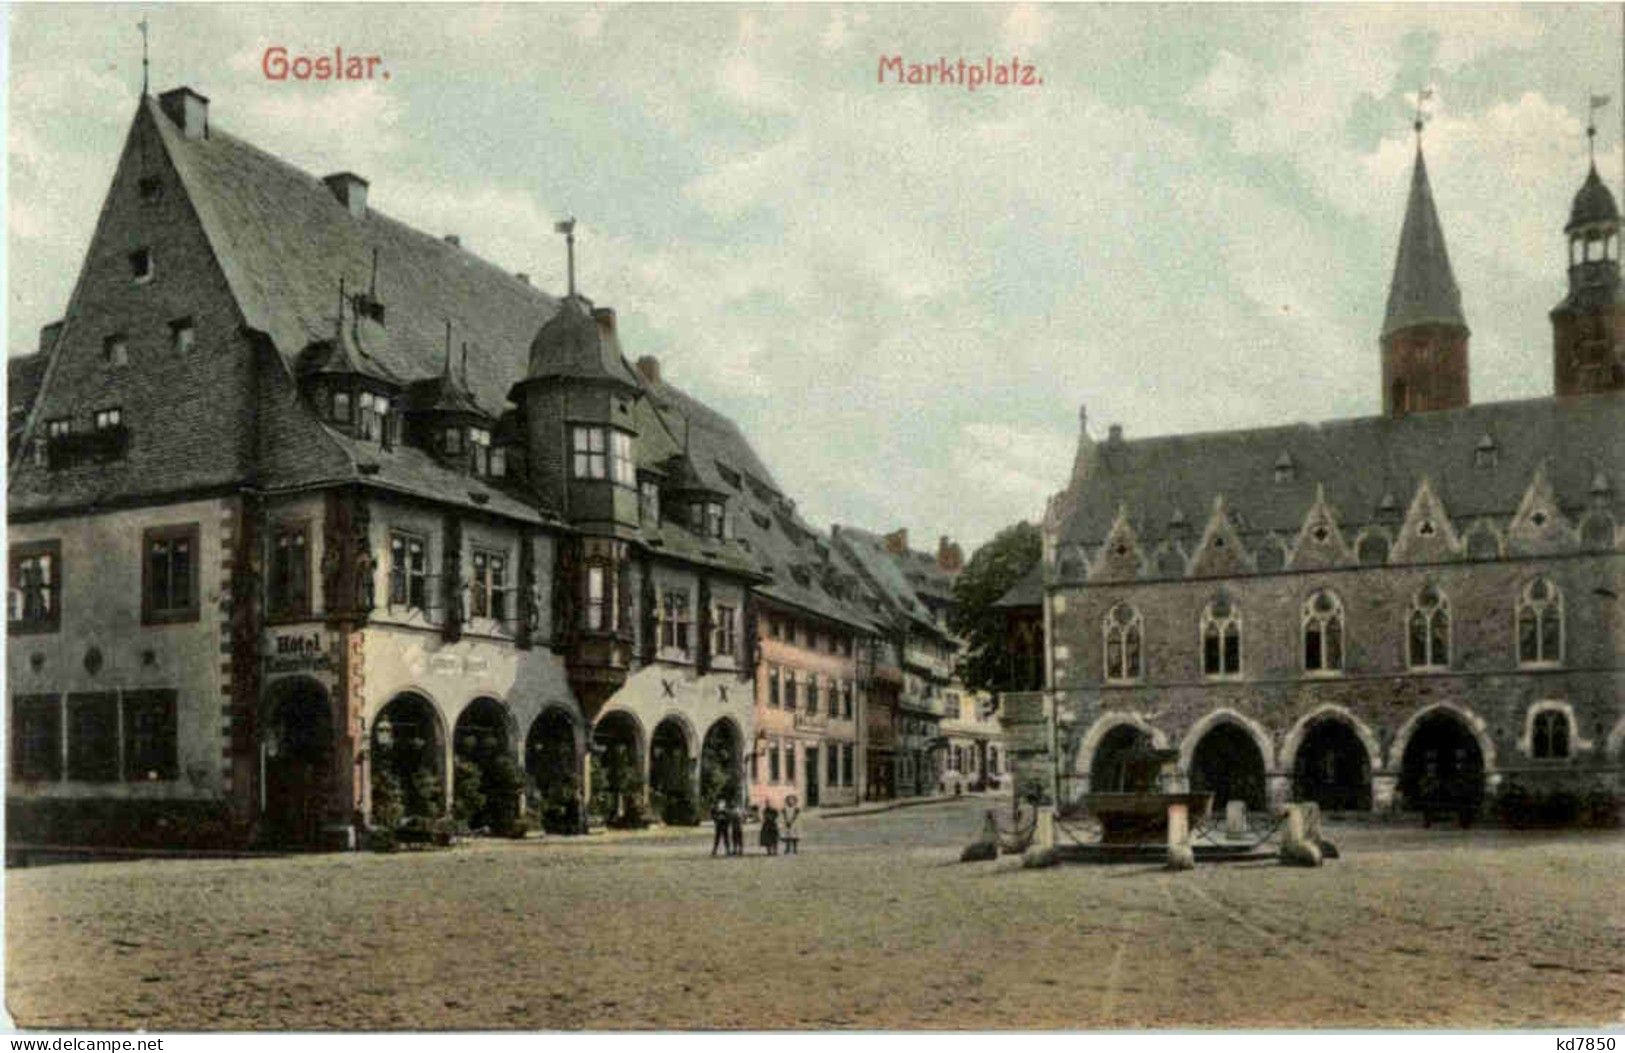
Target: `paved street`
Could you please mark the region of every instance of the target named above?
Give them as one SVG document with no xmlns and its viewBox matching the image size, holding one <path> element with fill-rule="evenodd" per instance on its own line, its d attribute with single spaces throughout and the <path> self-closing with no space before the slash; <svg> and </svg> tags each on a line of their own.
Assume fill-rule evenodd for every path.
<svg viewBox="0 0 1625 1053">
<path fill-rule="evenodd" d="M 746 1028 L 1491 1027 L 1620 1022 L 1625 1005 L 1624 835 L 1432 831 L 1403 827 L 1332 828 L 1346 855 L 1317 872 L 1260 864 L 1209 866 L 1181 875 L 1138 866 L 1020 871 L 1016 859 L 960 866 L 956 850 L 973 835 L 988 800 L 966 800 L 853 818 L 808 820 L 800 858 L 709 859 L 709 831 L 660 832 L 571 842 L 479 843 L 440 853 L 57 866 L 7 872 L 8 1007 L 22 1026 L 146 1028 Z"/>
</svg>

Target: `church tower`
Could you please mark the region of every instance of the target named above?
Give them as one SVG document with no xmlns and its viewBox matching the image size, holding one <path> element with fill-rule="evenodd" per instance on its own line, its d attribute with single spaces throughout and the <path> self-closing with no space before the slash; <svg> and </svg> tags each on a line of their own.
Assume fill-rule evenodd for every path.
<svg viewBox="0 0 1625 1053">
<path fill-rule="evenodd" d="M 1625 389 L 1625 298 L 1621 294 L 1619 229 L 1620 217 L 1614 197 L 1593 165 L 1574 199 L 1565 232 L 1568 240 L 1568 296 L 1550 313 L 1553 329 L 1554 393 L 1561 397 Z M 1587 131 L 1594 137 L 1594 126 Z"/>
<path fill-rule="evenodd" d="M 1389 416 L 1466 406 L 1469 402 L 1468 342 L 1470 334 L 1461 308 L 1460 293 L 1452 271 L 1419 140 L 1411 184 L 1380 340 L 1384 413 Z"/>
</svg>

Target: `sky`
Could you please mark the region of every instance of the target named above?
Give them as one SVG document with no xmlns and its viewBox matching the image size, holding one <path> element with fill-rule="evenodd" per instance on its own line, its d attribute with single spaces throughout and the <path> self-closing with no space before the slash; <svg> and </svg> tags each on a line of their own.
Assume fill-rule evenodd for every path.
<svg viewBox="0 0 1625 1053">
<path fill-rule="evenodd" d="M 579 287 L 597 303 L 615 306 L 628 355 L 657 355 L 667 378 L 736 419 L 810 521 L 909 531 L 917 548 L 948 534 L 971 550 L 1066 484 L 1083 408 L 1096 438 L 1117 422 L 1129 438 L 1368 415 L 1380 411 L 1378 336 L 1415 147 L 1412 119 L 1419 88 L 1431 90 L 1423 146 L 1471 334 L 1472 398 L 1487 401 L 1551 394 L 1550 311 L 1565 291 L 1563 223 L 1587 168 L 1587 98 L 1613 96 L 1599 117 L 1598 169 L 1615 189 L 1620 181 L 1621 13 L 1617 5 L 1045 6 L 138 5 L 12 5 L 9 10 L 7 334 L 11 353 L 28 352 L 66 304 L 140 93 L 140 17 L 151 22 L 153 91 L 186 83 L 210 98 L 212 122 L 318 175 L 350 169 L 370 180 L 370 205 L 562 293 L 565 263 L 554 221 L 576 216 Z M 892 55 L 908 63 L 1020 61 L 1043 83 L 1025 87 L 899 84 L 880 67 Z M 295 54 L 377 54 L 389 79 L 327 83 L 268 80 L 261 59 L 275 45 Z"/>
</svg>

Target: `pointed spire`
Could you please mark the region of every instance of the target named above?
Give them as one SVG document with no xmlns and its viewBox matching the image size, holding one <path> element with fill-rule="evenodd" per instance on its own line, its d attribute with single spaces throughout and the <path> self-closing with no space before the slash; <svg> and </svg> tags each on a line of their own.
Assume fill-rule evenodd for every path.
<svg viewBox="0 0 1625 1053">
<path fill-rule="evenodd" d="M 1460 294 L 1449 260 L 1442 229 L 1435 207 L 1418 131 L 1418 142 L 1408 203 L 1402 229 L 1381 335 L 1385 338 L 1398 330 L 1421 324 L 1441 324 L 1467 328 L 1461 305 Z"/>
</svg>

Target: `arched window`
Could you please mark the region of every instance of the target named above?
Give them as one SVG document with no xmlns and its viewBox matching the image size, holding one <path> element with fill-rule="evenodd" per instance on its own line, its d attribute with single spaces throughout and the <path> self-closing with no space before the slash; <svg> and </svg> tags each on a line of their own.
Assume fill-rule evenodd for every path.
<svg viewBox="0 0 1625 1053">
<path fill-rule="evenodd" d="M 1126 681 L 1142 677 L 1142 647 L 1143 625 L 1139 612 L 1130 605 L 1119 603 L 1109 611 L 1104 621 L 1105 657 L 1105 679 L 1109 681 Z"/>
<path fill-rule="evenodd" d="M 1239 612 L 1227 597 L 1221 596 L 1210 603 L 1203 612 L 1201 625 L 1203 673 L 1210 677 L 1238 675 L 1241 670 L 1241 620 Z"/>
<path fill-rule="evenodd" d="M 1518 653 L 1520 663 L 1557 663 L 1563 659 L 1563 605 L 1561 592 L 1546 578 L 1540 577 L 1533 580 L 1523 591 L 1517 609 Z"/>
<path fill-rule="evenodd" d="M 1532 756 L 1541 759 L 1559 759 L 1568 757 L 1570 753 L 1570 729 L 1568 713 L 1557 709 L 1546 709 L 1536 714 L 1533 721 Z"/>
<path fill-rule="evenodd" d="M 1340 671 L 1343 667 L 1344 651 L 1344 616 L 1341 601 L 1329 590 L 1318 590 L 1309 597 L 1302 610 L 1302 622 L 1304 665 L 1305 671 L 1316 672 Z"/>
<path fill-rule="evenodd" d="M 1450 665 L 1450 613 L 1448 600 L 1434 585 L 1428 584 L 1422 588 L 1413 601 L 1408 623 L 1409 665 L 1413 668 L 1444 668 Z"/>
</svg>

